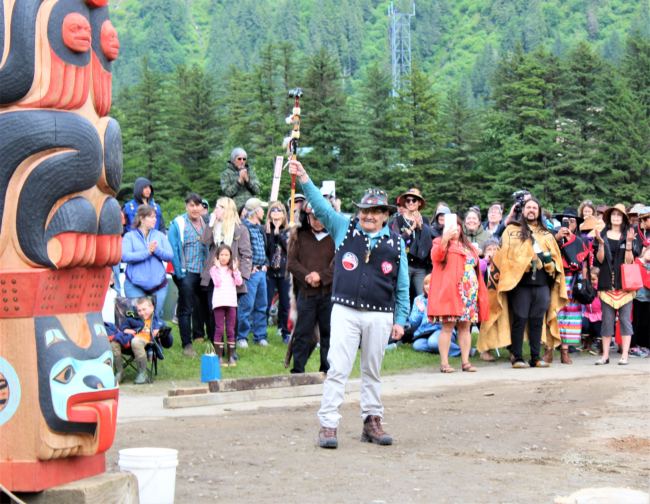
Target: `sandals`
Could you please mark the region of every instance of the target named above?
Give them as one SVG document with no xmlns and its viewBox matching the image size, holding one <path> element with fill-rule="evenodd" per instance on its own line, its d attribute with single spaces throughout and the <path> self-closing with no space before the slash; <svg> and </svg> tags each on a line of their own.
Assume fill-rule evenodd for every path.
<svg viewBox="0 0 650 504">
<path fill-rule="evenodd" d="M 447 364 L 448 365 L 441 365 L 440 368 L 440 372 L 445 374 L 454 373 L 456 370 Z"/>
<path fill-rule="evenodd" d="M 472 364 L 468 362 L 469 363 L 463 363 L 461 367 L 463 372 L 476 372 L 477 370 L 477 368 L 472 365 Z"/>
<path fill-rule="evenodd" d="M 480 353 L 479 357 L 482 361 L 489 362 L 494 362 L 497 360 L 496 359 L 489 351 L 485 351 Z"/>
</svg>

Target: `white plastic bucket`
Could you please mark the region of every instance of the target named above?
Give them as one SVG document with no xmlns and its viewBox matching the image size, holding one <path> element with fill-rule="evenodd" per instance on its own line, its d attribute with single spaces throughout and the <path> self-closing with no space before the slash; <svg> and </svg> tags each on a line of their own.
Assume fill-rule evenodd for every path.
<svg viewBox="0 0 650 504">
<path fill-rule="evenodd" d="M 176 470 L 178 450 L 166 448 L 142 447 L 124 449 L 120 450 L 118 463 L 121 471 L 131 472 L 137 477 L 138 483 L 140 504 L 174 504 Z"/>
</svg>

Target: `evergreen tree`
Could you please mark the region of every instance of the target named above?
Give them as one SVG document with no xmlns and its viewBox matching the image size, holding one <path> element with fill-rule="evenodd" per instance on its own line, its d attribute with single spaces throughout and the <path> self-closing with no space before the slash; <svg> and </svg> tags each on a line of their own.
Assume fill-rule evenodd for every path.
<svg viewBox="0 0 650 504">
<path fill-rule="evenodd" d="M 248 148 L 254 154 L 256 161 L 256 171 L 261 183 L 265 189 L 270 189 L 273 176 L 273 162 L 275 155 L 282 155 L 282 139 L 286 132 L 282 128 L 286 129 L 283 119 L 286 113 L 292 109 L 285 107 L 280 108 L 279 104 L 284 104 L 284 98 L 287 96 L 277 71 L 277 58 L 273 44 L 267 44 L 260 53 L 260 61 L 253 70 L 251 75 L 252 97 L 251 109 L 249 113 L 251 130 L 251 142 Z"/>
<path fill-rule="evenodd" d="M 358 181 L 361 185 L 383 186 L 383 173 L 395 168 L 397 156 L 395 138 L 400 134 L 396 131 L 395 100 L 391 95 L 392 84 L 390 75 L 377 64 L 372 64 L 368 68 L 360 90 L 361 103 L 357 107 L 356 115 L 359 119 L 359 141 L 358 172 L 352 173 L 350 179 Z M 357 193 L 365 187 L 359 187 Z"/>
<path fill-rule="evenodd" d="M 597 166 L 601 168 L 592 175 L 595 179 L 595 184 L 603 200 L 611 204 L 620 201 L 629 204 L 646 201 L 647 193 L 641 182 L 650 171 L 649 126 L 648 121 L 643 116 L 644 111 L 638 107 L 637 100 L 628 83 L 615 72 L 610 72 L 603 88 L 605 92 L 603 108 L 599 118 L 601 133 L 599 141 L 599 158 Z"/>
<path fill-rule="evenodd" d="M 224 155 L 229 154 L 232 148 L 239 146 L 246 149 L 246 146 L 251 145 L 252 135 L 251 120 L 250 116 L 254 101 L 252 85 L 252 73 L 243 70 L 233 65 L 223 80 L 224 90 L 218 101 L 218 112 L 222 120 L 225 134 L 224 147 Z"/>
<path fill-rule="evenodd" d="M 628 38 L 622 68 L 624 74 L 629 81 L 631 88 L 643 111 L 646 120 L 650 120 L 650 36 L 644 37 L 639 33 L 635 33 Z"/>
<path fill-rule="evenodd" d="M 611 35 L 607 39 L 604 44 L 602 53 L 605 60 L 614 65 L 618 65 L 622 59 L 625 49 L 625 47 L 618 31 L 613 31 Z"/>
<path fill-rule="evenodd" d="M 595 196 L 593 171 L 599 171 L 596 161 L 598 136 L 598 117 L 603 107 L 603 81 L 605 70 L 604 63 L 587 42 L 582 42 L 574 50 L 569 53 L 562 65 L 562 73 L 557 95 L 556 117 L 557 143 L 558 150 L 556 162 L 553 168 L 552 176 L 561 177 L 569 181 L 564 202 L 575 205 L 582 198 Z"/>
<path fill-rule="evenodd" d="M 442 173 L 436 162 L 436 149 L 439 143 L 438 126 L 438 118 L 439 110 L 437 98 L 433 91 L 431 82 L 427 75 L 414 64 L 411 74 L 405 77 L 403 87 L 398 94 L 397 107 L 397 122 L 399 131 L 403 134 L 399 140 L 400 161 L 406 169 L 391 171 L 390 176 L 391 184 L 402 188 L 405 182 L 419 181 L 424 194 L 434 194 L 436 182 L 435 178 Z"/>
<path fill-rule="evenodd" d="M 179 98 L 173 102 L 174 106 L 173 112 L 176 117 L 173 139 L 185 176 L 193 190 L 212 201 L 219 195 L 219 178 L 222 167 L 219 163 L 214 167 L 213 154 L 219 148 L 217 132 L 216 100 L 213 80 L 199 65 L 194 65 L 188 69 L 182 65 L 177 68 L 175 74 L 175 95 Z"/>
<path fill-rule="evenodd" d="M 462 208 L 467 208 L 471 205 L 481 203 L 483 182 L 484 177 L 477 169 L 477 157 L 479 141 L 479 134 L 477 120 L 478 112 L 469 107 L 466 98 L 458 88 L 450 92 L 443 104 L 441 116 L 441 146 L 437 156 L 440 162 L 442 174 L 436 178 L 435 187 L 437 198 Z"/>
<path fill-rule="evenodd" d="M 304 80 L 304 96 L 302 100 L 302 124 L 301 129 L 304 133 L 304 140 L 301 145 L 312 150 L 304 157 L 314 176 L 315 181 L 334 177 L 341 163 L 345 160 L 352 147 L 349 143 L 348 123 L 346 107 L 346 98 L 342 89 L 340 68 L 335 57 L 323 48 L 308 60 Z"/>
<path fill-rule="evenodd" d="M 499 198 L 520 188 L 528 188 L 534 194 L 545 201 L 553 203 L 566 199 L 566 182 L 561 178 L 548 176 L 556 159 L 557 149 L 554 110 L 554 105 L 558 72 L 558 64 L 555 58 L 542 49 L 525 55 L 520 46 L 512 56 L 501 62 L 496 72 L 494 97 L 500 120 L 496 121 L 504 130 L 499 147 L 501 151 L 500 156 L 502 164 L 498 168 L 496 183 L 501 192 Z"/>
<path fill-rule="evenodd" d="M 496 52 L 490 43 L 487 43 L 482 52 L 477 58 L 471 73 L 471 87 L 474 99 L 479 103 L 485 103 L 489 98 L 491 94 L 490 84 L 497 61 L 497 56 Z"/>
<path fill-rule="evenodd" d="M 132 88 L 126 89 L 117 101 L 114 113 L 121 123 L 124 141 L 124 182 L 130 184 L 139 176 L 143 176 L 151 180 L 156 188 L 156 197 L 161 200 L 168 198 L 179 192 L 183 192 L 188 185 L 176 160 L 177 156 L 172 139 L 169 112 L 169 104 L 172 96 L 168 85 L 161 74 L 152 70 L 146 57 L 142 62 L 140 83 Z"/>
</svg>

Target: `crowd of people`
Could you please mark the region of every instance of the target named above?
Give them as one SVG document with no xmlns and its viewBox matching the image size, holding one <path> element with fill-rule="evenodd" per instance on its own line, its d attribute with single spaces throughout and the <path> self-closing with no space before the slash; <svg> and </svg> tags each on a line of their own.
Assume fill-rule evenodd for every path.
<svg viewBox="0 0 650 504">
<path fill-rule="evenodd" d="M 506 348 L 513 368 L 548 367 L 559 349 L 561 364 L 572 364 L 571 352 L 591 351 L 597 365 L 609 365 L 611 348 L 619 351 L 618 365 L 628 364 L 630 355 L 647 358 L 650 352 L 650 207 L 638 204 L 629 209 L 622 205 L 594 205 L 590 200 L 560 213 L 546 213 L 534 195 L 520 190 L 507 214 L 501 201 L 490 204 L 483 221 L 481 208 L 473 206 L 459 213 L 440 201 L 425 214 L 428 202 L 416 186 L 392 199 L 379 188 L 364 192 L 353 215 L 340 213 L 340 202 L 317 188 L 299 161 L 289 162 L 289 171 L 299 179 L 302 194 L 295 195 L 296 226 L 289 226 L 288 203 L 261 200 L 259 181 L 242 148 L 235 148 L 222 175 L 222 195 L 210 213 L 209 203 L 193 192 L 185 197 L 186 211 L 172 219 L 167 231 L 150 180 L 137 179 L 133 199 L 124 205 L 125 225 L 123 260 L 126 264 L 125 295 L 132 298 L 152 297 L 155 316 L 159 319 L 168 287 L 165 263 L 171 263 L 171 276 L 178 290 L 176 314 L 184 356 L 196 356 L 192 342 L 209 339 L 225 366 L 236 366 L 239 352 L 250 345 L 268 346 L 268 319 L 273 299 L 277 299 L 277 332 L 293 351 L 292 373 L 303 373 L 313 349 L 320 348 L 320 371 L 327 373 L 319 415 L 319 444 L 326 449 L 337 447 L 338 411 L 358 348 L 361 352 L 363 440 L 387 445 L 393 440 L 382 428 L 383 409 L 379 391 L 381 363 L 386 349 L 410 342 L 414 351 L 440 353 L 440 372 L 455 373 L 448 358 L 459 357 L 462 372 L 477 372 L 470 359 L 476 352 L 483 361 L 495 361 Z M 472 334 L 478 333 L 475 349 L 472 344 Z"/>
</svg>

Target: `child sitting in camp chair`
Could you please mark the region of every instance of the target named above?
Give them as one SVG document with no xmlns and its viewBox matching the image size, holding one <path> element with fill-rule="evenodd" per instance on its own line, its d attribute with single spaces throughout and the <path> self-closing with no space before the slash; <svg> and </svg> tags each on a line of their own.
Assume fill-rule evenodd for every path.
<svg viewBox="0 0 650 504">
<path fill-rule="evenodd" d="M 146 297 L 136 299 L 135 304 L 137 316 L 131 311 L 127 311 L 125 318 L 119 322 L 118 330 L 110 339 L 115 362 L 116 380 L 119 384 L 122 380 L 124 371 L 123 367 L 122 350 L 130 348 L 134 356 L 137 370 L 137 374 L 134 384 L 144 384 L 148 382 L 147 371 L 147 352 L 149 351 L 153 354 L 151 359 L 164 359 L 159 339 L 160 331 L 167 332 L 163 322 L 159 320 L 155 313 L 154 305 L 151 299 Z"/>
</svg>

